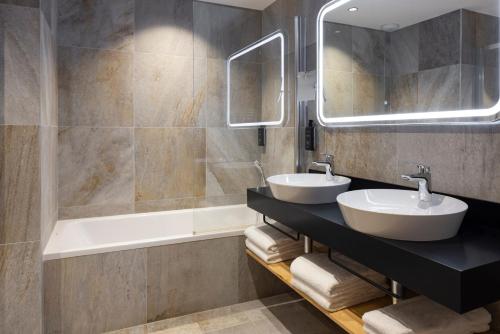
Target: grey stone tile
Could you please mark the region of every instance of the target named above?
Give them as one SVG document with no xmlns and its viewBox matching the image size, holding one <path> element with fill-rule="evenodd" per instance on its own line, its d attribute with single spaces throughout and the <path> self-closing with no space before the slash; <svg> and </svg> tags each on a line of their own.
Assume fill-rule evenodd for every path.
<svg viewBox="0 0 500 334">
<path fill-rule="evenodd" d="M 485 48 L 492 44 L 498 43 L 500 34 L 499 30 L 500 30 L 499 18 L 494 16 L 480 14 L 476 14 L 476 47 L 481 48 Z M 484 56 L 483 62 L 486 66 L 491 67 L 499 67 L 499 49 L 495 49 L 493 50 L 489 50 Z"/>
<path fill-rule="evenodd" d="M 257 129 L 240 129 L 218 128 L 207 128 L 207 162 L 252 162 L 260 158 L 262 150 L 257 144 Z"/>
<path fill-rule="evenodd" d="M 135 50 L 141 52 L 149 52 L 192 57 L 193 55 L 193 1 L 173 0 L 168 1 L 160 0 L 142 0 L 140 1 L 135 1 Z"/>
<path fill-rule="evenodd" d="M 396 76 L 389 78 L 390 82 L 390 109 L 392 113 L 402 113 L 413 112 L 417 110 L 418 94 L 418 76 L 415 72 L 410 74 L 407 74 Z"/>
<path fill-rule="evenodd" d="M 481 71 L 480 67 L 472 65 L 463 64 L 460 68 L 461 71 L 460 76 L 460 109 L 472 109 L 481 107 L 483 103 L 482 98 L 484 95 L 480 93 L 481 89 L 479 79 L 480 71 Z"/>
<path fill-rule="evenodd" d="M 204 168 L 200 168 L 199 164 L 203 164 L 203 157 L 199 157 L 203 140 L 202 129 L 184 128 L 137 128 L 135 132 L 135 145 L 136 183 L 135 198 L 137 202 L 144 201 L 194 197 L 196 189 L 201 192 L 198 182 L 204 182 Z"/>
<path fill-rule="evenodd" d="M 230 55 L 243 47 L 252 43 L 261 37 L 261 29 L 262 25 L 261 14 L 259 11 L 233 7 L 223 6 L 197 1 L 193 3 L 194 21 L 194 57 L 203 57 L 225 59 Z"/>
<path fill-rule="evenodd" d="M 39 242 L 30 242 L 5 245 L 0 245 L 0 286 L 2 286 L 2 303 L 0 303 L 0 332 L 5 333 L 26 333 L 41 334 L 42 330 L 41 326 L 42 322 L 41 273 L 41 252 Z"/>
<path fill-rule="evenodd" d="M 484 73 L 483 71 L 484 80 L 484 84 L 483 89 L 479 93 L 480 102 L 478 103 L 478 107 L 483 108 L 488 108 L 492 107 L 497 104 L 499 100 L 500 84 L 499 71 L 499 67 L 484 67 Z"/>
<path fill-rule="evenodd" d="M 0 96 L 2 103 L 0 110 L 0 124 L 31 125 L 38 125 L 40 121 L 40 17 L 38 9 L 16 6 L 0 6 L 0 43 L 2 47 L 0 51 L 0 59 L 2 63 L 0 70 L 0 76 L 2 80 L 2 89 Z"/>
<path fill-rule="evenodd" d="M 389 34 L 390 38 L 390 44 L 388 48 L 388 53 L 387 53 L 390 73 L 386 73 L 386 75 L 397 76 L 404 74 L 415 73 L 419 71 L 419 27 L 418 24 L 398 30 Z"/>
<path fill-rule="evenodd" d="M 254 63 L 238 61 L 231 62 L 230 108 L 230 121 L 233 123 L 253 123 L 261 121 L 262 116 L 261 111 L 262 110 L 263 76 L 264 67 L 259 63 Z M 274 119 L 279 119 L 279 117 L 274 117 Z"/>
<path fill-rule="evenodd" d="M 195 204 L 195 208 L 201 208 L 221 206 L 230 205 L 245 204 L 247 199 L 246 198 L 246 193 L 240 193 L 238 194 L 232 194 L 216 196 L 206 196 L 201 198 L 197 198 Z"/>
<path fill-rule="evenodd" d="M 127 128 L 90 128 L 71 127 L 67 128 L 60 128 L 58 145 L 59 203 L 60 207 L 102 206 L 101 207 L 130 204 L 134 202 L 133 161 L 133 149 L 132 130 Z"/>
<path fill-rule="evenodd" d="M 433 191 L 454 194 L 464 194 L 464 187 L 463 170 L 466 146 L 465 142 L 464 127 L 459 127 L 435 126 L 431 128 L 425 127 L 420 128 L 418 127 L 402 128 L 398 131 L 397 138 L 397 150 L 398 160 L 397 175 L 396 182 L 409 186 L 414 186 L 416 185 L 401 180 L 398 175 L 410 173 L 416 170 L 416 163 L 422 163 L 431 167 L 433 179 L 432 185 Z"/>
<path fill-rule="evenodd" d="M 41 50 L 40 61 L 41 65 L 40 72 L 40 93 L 41 99 L 40 122 L 41 126 L 58 126 L 58 96 L 57 73 L 57 61 L 56 57 L 57 49 L 55 40 L 49 26 L 45 20 L 41 24 Z"/>
<path fill-rule="evenodd" d="M 419 23 L 419 71 L 445 66 L 454 65 L 460 63 L 460 10 Z"/>
<path fill-rule="evenodd" d="M 126 50 L 133 51 L 134 24 L 134 0 L 122 0 L 118 1 L 100 0 L 87 1 L 83 2 L 79 0 L 67 0 L 58 2 L 58 44 L 64 46 L 73 46 L 106 49 Z"/>
<path fill-rule="evenodd" d="M 267 139 L 266 146 L 260 158 L 264 165 L 264 170 L 267 176 L 288 173 L 293 173 L 295 164 L 294 155 L 294 137 L 295 133 L 293 128 L 271 128 L 266 130 Z"/>
<path fill-rule="evenodd" d="M 353 72 L 358 73 L 373 74 L 384 75 L 384 66 L 386 49 L 385 40 L 385 33 L 381 31 L 357 27 L 352 27 L 352 44 Z"/>
<path fill-rule="evenodd" d="M 225 61 L 220 59 L 207 59 L 206 64 L 206 75 L 207 79 L 206 90 L 206 127 L 225 127 L 227 121 L 226 120 L 227 82 L 225 75 L 226 71 L 225 66 Z M 203 70 L 202 65 L 199 65 L 198 69 L 194 70 L 198 73 Z"/>
<path fill-rule="evenodd" d="M 260 182 L 260 177 L 253 163 L 254 162 L 219 162 L 215 163 L 209 162 L 207 164 L 206 187 L 206 196 L 210 197 L 234 194 L 245 194 L 247 188 L 253 188 L 258 186 Z"/>
<path fill-rule="evenodd" d="M 161 330 L 155 331 L 149 331 L 149 333 L 162 334 L 203 334 L 203 332 L 200 327 L 197 323 L 192 323 L 194 324 L 190 324 L 173 327 Z"/>
<path fill-rule="evenodd" d="M 422 71 L 418 73 L 418 104 L 417 109 L 420 111 L 437 111 L 456 110 L 459 108 L 460 100 L 460 65 L 453 65 L 451 66 L 446 66 L 429 70 Z"/>
<path fill-rule="evenodd" d="M 138 249 L 48 261 L 44 263 L 44 277 L 45 284 L 44 291 L 45 329 L 47 333 L 99 333 L 126 328 L 146 323 L 146 250 Z"/>
<path fill-rule="evenodd" d="M 357 116 L 362 115 L 374 115 L 383 114 L 386 108 L 385 101 L 385 77 L 383 76 L 367 74 L 355 74 L 353 76 L 353 114 Z"/>
<path fill-rule="evenodd" d="M 40 9 L 43 15 L 43 17 L 54 34 L 54 36 L 57 29 L 57 0 L 41 0 L 40 3 Z"/>
<path fill-rule="evenodd" d="M 147 326 L 145 325 L 139 325 L 141 326 L 136 326 L 128 328 L 122 329 L 115 331 L 105 333 L 107 334 L 146 334 L 148 333 Z"/>
<path fill-rule="evenodd" d="M 324 114 L 328 117 L 342 117 L 353 116 L 353 73 L 349 72 L 335 71 L 326 69 L 324 72 Z"/>
<path fill-rule="evenodd" d="M 59 219 L 71 219 L 84 218 L 97 217 L 117 215 L 124 214 L 134 213 L 134 203 L 114 204 L 109 204 L 105 203 L 101 205 L 98 204 L 94 205 L 74 206 L 70 207 L 58 207 L 58 215 Z"/>
<path fill-rule="evenodd" d="M 58 132 L 57 127 L 42 127 L 40 130 L 40 160 L 40 168 L 41 190 L 41 210 L 40 217 L 42 247 L 44 248 L 49 238 L 58 217 L 58 197 L 57 192 L 58 186 L 57 161 L 57 154 Z"/>
<path fill-rule="evenodd" d="M 39 128 L 32 126 L 0 126 L 0 243 L 12 243 L 26 241 L 40 240 L 40 157 Z"/>
<path fill-rule="evenodd" d="M 188 209 L 192 209 L 194 206 L 195 198 L 182 198 L 178 199 L 170 199 L 147 201 L 139 201 L 135 203 L 135 212 L 140 213 L 145 213 L 152 212 L 173 210 Z"/>
<path fill-rule="evenodd" d="M 116 51 L 60 47 L 58 51 L 59 119 L 59 124 L 63 126 L 74 126 L 78 125 L 91 126 L 131 126 L 133 122 L 133 63 L 131 54 Z"/>
<path fill-rule="evenodd" d="M 0 2 L 1 4 L 5 4 L 21 6 L 37 8 L 39 7 L 39 1 L 41 0 L 1 0 Z"/>
<path fill-rule="evenodd" d="M 190 127 L 202 125 L 202 117 L 199 106 L 194 104 L 193 63 L 192 57 L 184 57 L 145 53 L 136 53 L 134 58 L 134 97 L 135 125 L 139 127 Z"/>
<path fill-rule="evenodd" d="M 326 69 L 340 71 L 351 72 L 353 67 L 353 40 L 352 27 L 347 25 L 325 22 L 324 25 L 324 50 L 323 54 L 324 60 L 324 68 Z M 358 37 L 359 33 L 354 36 Z"/>
<path fill-rule="evenodd" d="M 477 21 L 479 14 L 468 10 L 462 10 L 461 15 L 461 35 L 461 64 L 477 65 L 479 60 L 477 56 L 478 55 L 477 50 L 477 36 L 479 32 L 477 30 Z"/>
<path fill-rule="evenodd" d="M 149 322 L 232 304 L 237 303 L 238 252 L 239 238 L 222 238 L 218 239 L 150 248 L 148 250 L 148 318 Z"/>
</svg>

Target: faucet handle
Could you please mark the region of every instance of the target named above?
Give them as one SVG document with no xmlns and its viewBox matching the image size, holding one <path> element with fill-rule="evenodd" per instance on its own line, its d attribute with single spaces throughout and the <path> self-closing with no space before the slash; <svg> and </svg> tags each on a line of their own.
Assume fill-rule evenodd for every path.
<svg viewBox="0 0 500 334">
<path fill-rule="evenodd" d="M 422 174 L 425 173 L 430 173 L 431 171 L 430 167 L 422 164 L 417 164 L 418 172 Z"/>
<path fill-rule="evenodd" d="M 326 161 L 331 163 L 333 161 L 334 157 L 332 154 L 323 154 L 325 158 L 325 162 Z"/>
</svg>

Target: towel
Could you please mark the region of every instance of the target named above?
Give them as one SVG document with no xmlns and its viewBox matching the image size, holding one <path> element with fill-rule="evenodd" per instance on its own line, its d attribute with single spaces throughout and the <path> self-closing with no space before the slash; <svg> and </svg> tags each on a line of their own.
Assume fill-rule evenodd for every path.
<svg viewBox="0 0 500 334">
<path fill-rule="evenodd" d="M 282 233 L 267 225 L 263 225 L 261 226 L 252 226 L 246 229 L 244 233 L 246 237 L 252 241 L 252 242 L 266 253 L 274 253 L 282 251 L 287 250 L 288 247 L 295 247 L 300 244 L 300 247 L 303 247 L 303 241 L 296 241 L 290 238 Z M 280 228 L 292 234 L 297 234 L 294 231 L 280 224 Z"/>
<path fill-rule="evenodd" d="M 245 241 L 246 247 L 261 259 L 267 263 L 276 263 L 284 261 L 295 258 L 303 253 L 303 246 L 299 247 L 291 248 L 287 250 L 282 252 L 268 253 L 255 244 L 252 240 L 246 239 Z"/>
<path fill-rule="evenodd" d="M 381 309 L 365 313 L 363 317 L 365 331 L 370 334 L 471 334 L 489 330 L 489 324 L 490 318 L 485 314 L 486 310 L 482 309 L 475 310 L 467 315 L 461 315 L 422 296 L 407 300 L 395 305 L 391 305 Z"/>
<path fill-rule="evenodd" d="M 362 303 L 382 296 L 383 294 L 379 290 L 372 288 L 366 289 L 366 287 L 361 286 L 351 292 L 340 293 L 339 295 L 331 297 L 326 296 L 321 294 L 307 283 L 302 280 L 292 276 L 292 286 L 301 291 L 323 308 L 331 312 Z"/>
<path fill-rule="evenodd" d="M 378 293 L 378 290 L 340 267 L 329 260 L 327 254 L 321 253 L 313 253 L 301 256 L 294 260 L 290 267 L 292 277 L 298 279 L 312 287 L 321 295 L 328 297 L 332 297 L 337 296 L 348 288 L 370 290 L 375 289 Z M 345 265 L 366 277 L 382 285 L 386 285 L 386 280 L 384 276 L 364 266 L 341 254 L 335 253 L 335 258 L 338 258 Z M 380 292 L 379 295 L 384 294 Z"/>
</svg>

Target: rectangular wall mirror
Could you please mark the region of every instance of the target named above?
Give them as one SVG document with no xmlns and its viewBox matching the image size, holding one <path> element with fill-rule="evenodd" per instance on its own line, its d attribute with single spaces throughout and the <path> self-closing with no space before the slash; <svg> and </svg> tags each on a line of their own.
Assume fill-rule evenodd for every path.
<svg viewBox="0 0 500 334">
<path fill-rule="evenodd" d="M 286 121 L 285 104 L 285 37 L 282 31 L 277 31 L 232 54 L 227 61 L 227 126 L 234 127 L 280 126 Z"/>
<path fill-rule="evenodd" d="M 412 1 L 390 0 L 334 0 L 322 7 L 317 18 L 317 117 L 322 125 L 331 127 L 388 124 L 411 124 L 434 123 L 443 124 L 466 123 L 485 123 L 497 121 L 500 115 L 499 92 L 499 0 L 424 0 Z"/>
</svg>

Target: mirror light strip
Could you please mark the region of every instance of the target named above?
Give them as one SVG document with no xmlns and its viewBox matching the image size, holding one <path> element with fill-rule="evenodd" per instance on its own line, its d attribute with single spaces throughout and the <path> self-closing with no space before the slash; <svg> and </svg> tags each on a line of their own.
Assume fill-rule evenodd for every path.
<svg viewBox="0 0 500 334">
<path fill-rule="evenodd" d="M 283 124 L 285 120 L 285 105 L 284 101 L 285 87 L 285 38 L 283 32 L 277 31 L 249 45 L 228 57 L 226 66 L 227 94 L 226 110 L 227 122 L 228 127 L 235 128 L 250 127 L 273 126 L 278 126 Z M 232 123 L 230 118 L 231 112 L 231 70 L 230 66 L 232 61 L 276 39 L 280 39 L 280 72 L 281 80 L 279 100 L 280 106 L 280 119 L 276 121 L 245 123 Z"/>
<path fill-rule="evenodd" d="M 432 124 L 431 120 L 436 120 L 435 123 L 444 124 L 467 122 L 475 122 L 475 123 L 496 121 L 500 119 L 500 101 L 494 106 L 488 109 L 475 109 L 444 111 L 420 112 L 376 115 L 337 117 L 326 117 L 324 113 L 324 102 L 323 98 L 318 98 L 324 94 L 324 59 L 323 55 L 324 43 L 324 27 L 323 23 L 326 15 L 332 11 L 352 1 L 350 0 L 334 0 L 324 5 L 321 9 L 317 17 L 316 27 L 317 35 L 317 57 L 316 108 L 317 118 L 320 124 L 327 127 L 344 126 L 348 124 L 365 126 L 370 125 L 399 124 L 417 124 L 423 122 Z M 499 67 L 499 79 L 500 77 L 500 65 Z"/>
</svg>

